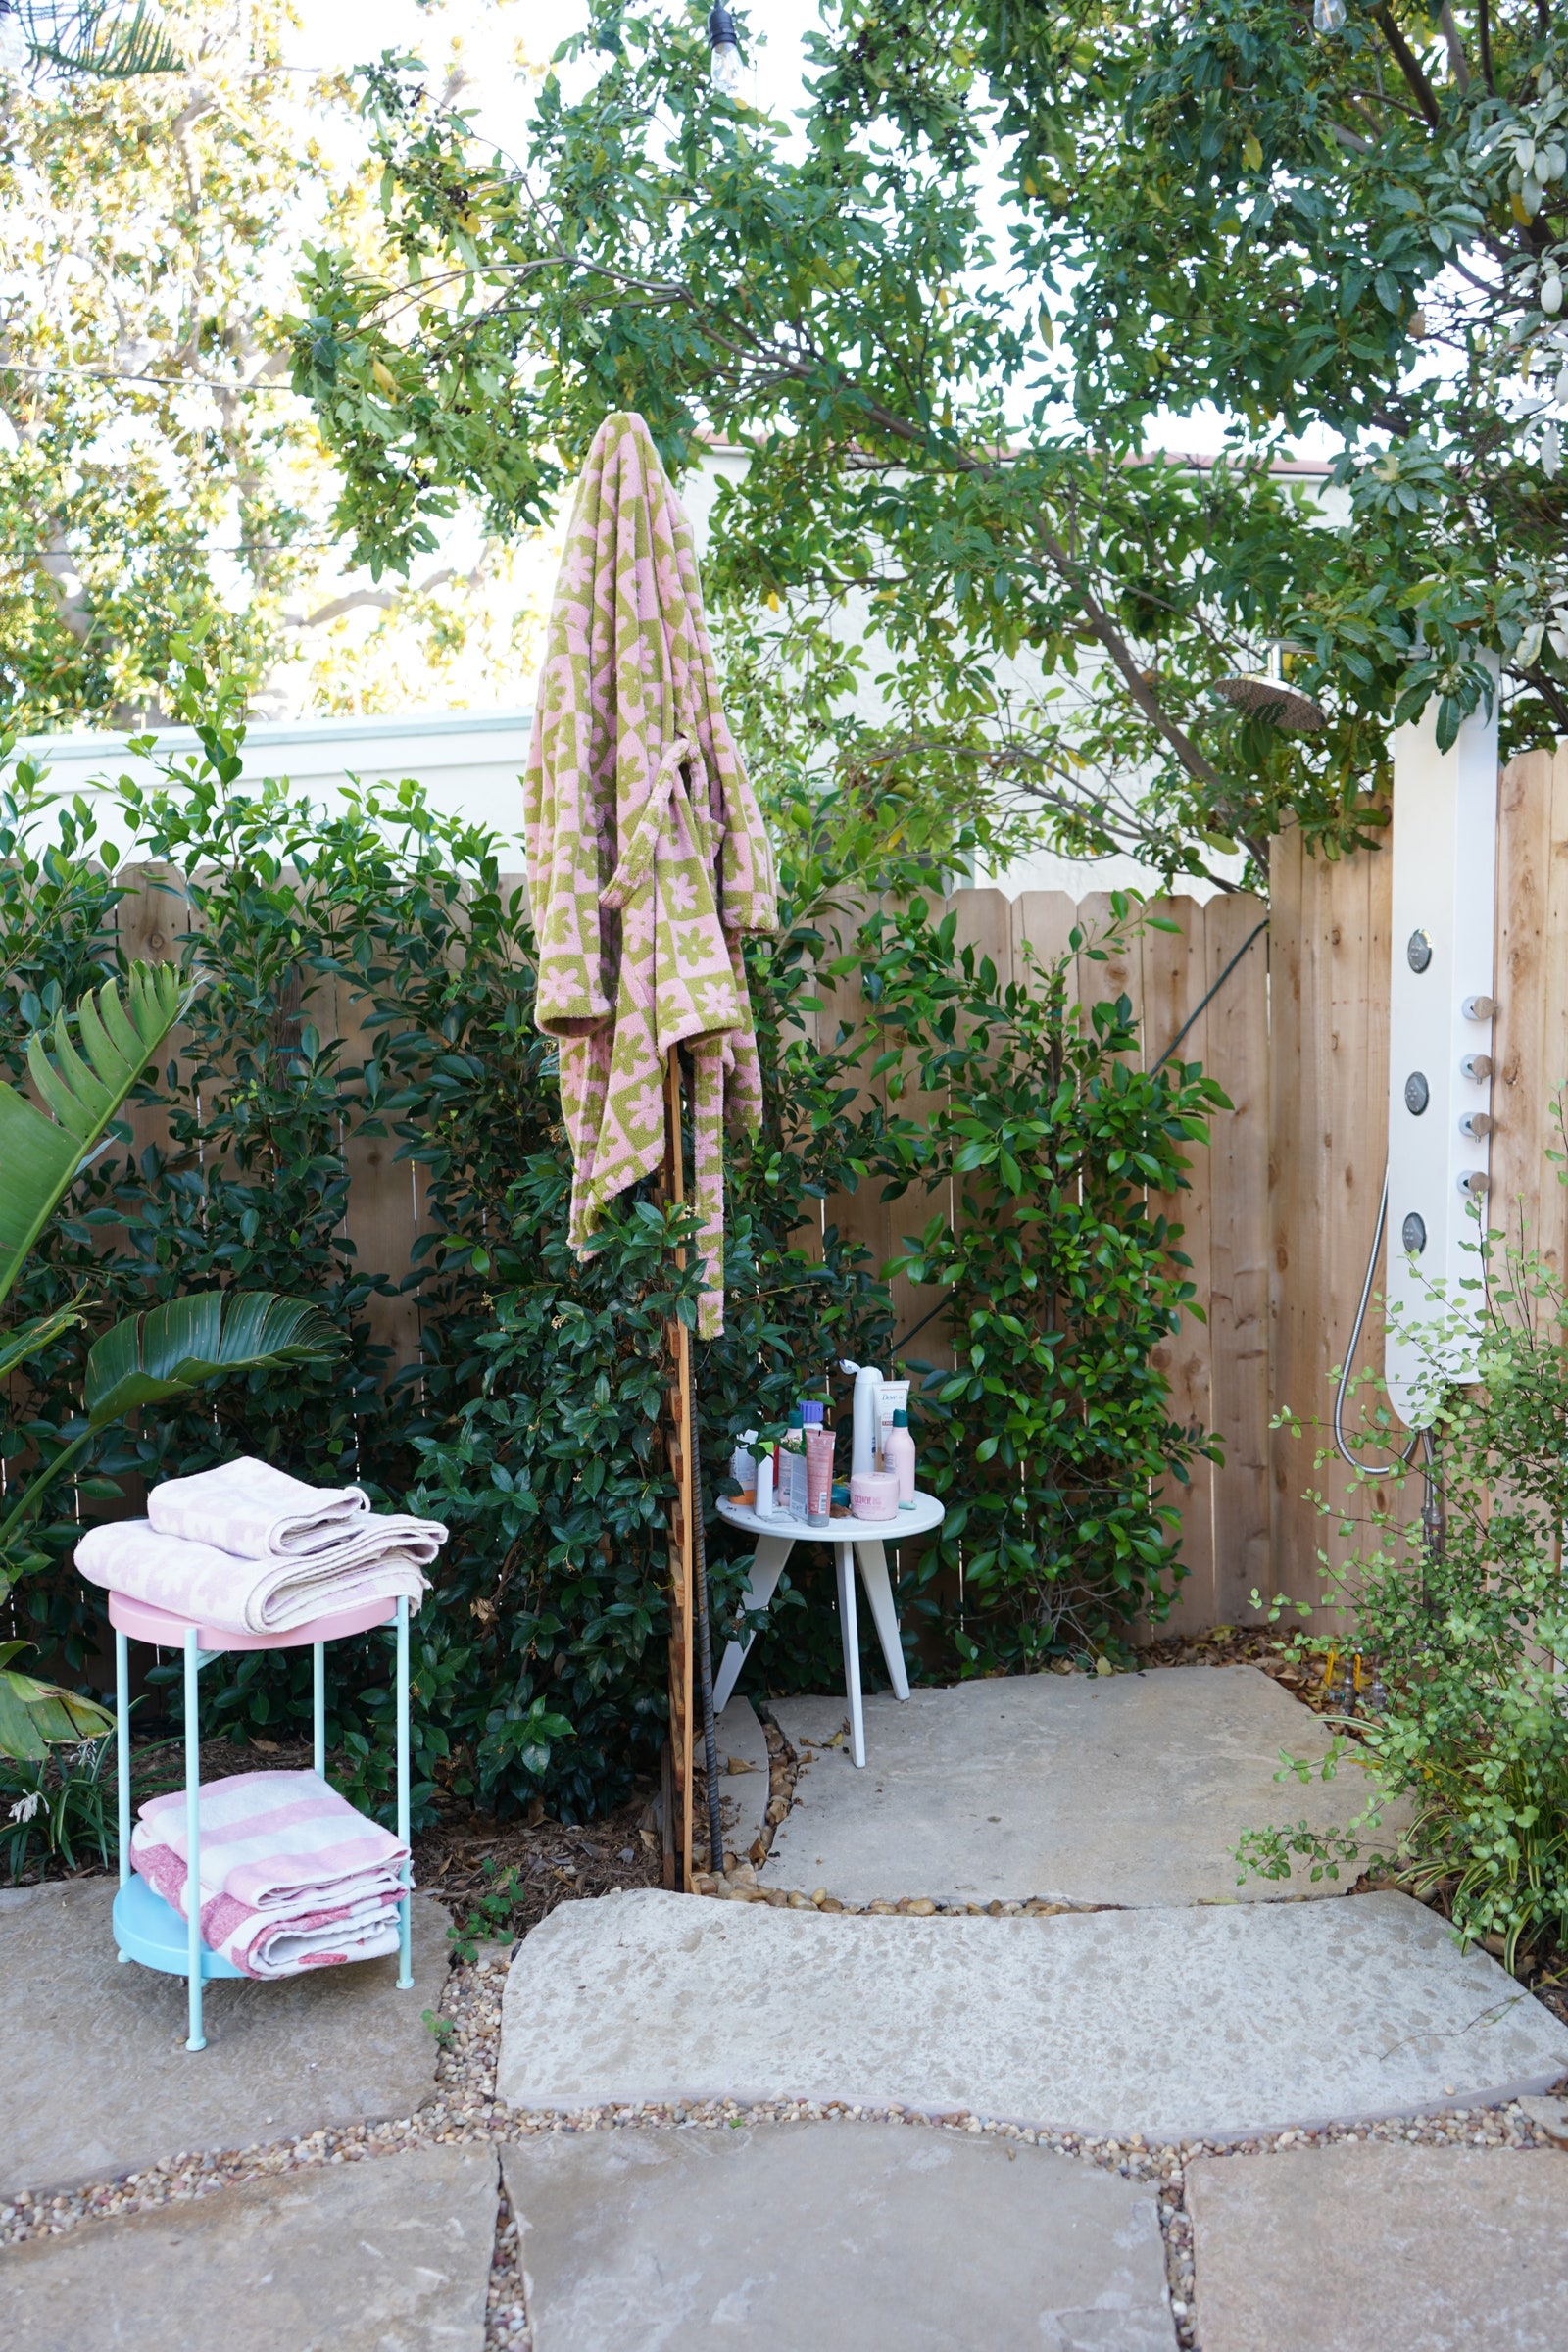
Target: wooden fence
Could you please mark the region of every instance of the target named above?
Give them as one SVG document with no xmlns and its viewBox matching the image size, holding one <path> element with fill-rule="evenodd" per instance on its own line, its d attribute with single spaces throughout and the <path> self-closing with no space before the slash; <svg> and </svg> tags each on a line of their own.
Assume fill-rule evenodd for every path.
<svg viewBox="0 0 1568 2352">
<path fill-rule="evenodd" d="M 1314 1599 L 1325 1523 L 1310 1494 L 1343 1494 L 1344 1472 L 1314 1465 L 1327 1435 L 1332 1370 L 1344 1360 L 1375 1226 L 1387 1150 L 1390 858 L 1380 851 L 1338 862 L 1308 857 L 1296 834 L 1274 845 L 1269 905 L 1237 895 L 1160 905 L 1175 932 L 1146 930 L 1120 958 L 1078 961 L 1083 1001 L 1128 993 L 1140 1017 L 1145 1060 L 1156 1061 L 1212 990 L 1182 1041 L 1182 1057 L 1202 1062 L 1235 1105 L 1215 1118 L 1209 1147 L 1193 1149 L 1192 1189 L 1173 1203 L 1208 1321 L 1189 1320 L 1159 1354 L 1178 1416 L 1213 1428 L 1224 1442 L 1224 1467 L 1199 1466 L 1182 1503 L 1182 1550 L 1189 1572 L 1175 1623 L 1194 1627 L 1248 1618 L 1252 1591 Z M 1502 777 L 1492 1219 L 1526 1217 L 1534 1241 L 1560 1271 L 1568 1264 L 1568 1199 L 1547 1159 L 1552 1093 L 1568 1079 L 1568 750 L 1518 759 Z M 1024 975 L 1026 945 L 1044 958 L 1064 953 L 1072 926 L 1102 934 L 1110 924 L 1109 899 L 971 889 L 950 899 L 959 938 L 990 956 L 1004 981 Z M 364 1270 L 403 1276 L 421 1225 L 417 1184 L 391 1143 L 355 1142 L 348 1221 Z M 866 1246 L 880 1266 L 934 1211 L 923 1194 L 884 1205 L 872 1186 L 825 1203 L 825 1215 Z M 122 934 L 132 953 L 169 954 L 184 916 L 165 894 L 142 888 L 121 907 Z M 940 1299 L 895 1282 L 896 1333 L 909 1333 Z M 411 1302 L 381 1305 L 403 1361 L 416 1342 Z M 824 990 L 823 1029 L 860 1014 L 856 989 Z M 1374 1299 L 1357 1362 L 1381 1366 L 1381 1323 Z M 910 1350 L 942 1360 L 940 1314 L 910 1342 Z M 1299 1438 L 1270 1424 L 1286 1408 L 1303 1424 Z M 338 1005 L 339 1034 L 353 1036 L 354 1008 Z"/>
</svg>

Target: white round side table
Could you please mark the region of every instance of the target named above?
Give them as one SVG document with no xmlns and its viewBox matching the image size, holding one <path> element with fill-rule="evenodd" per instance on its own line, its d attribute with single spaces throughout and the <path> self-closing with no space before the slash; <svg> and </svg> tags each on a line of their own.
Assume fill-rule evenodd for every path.
<svg viewBox="0 0 1568 2352">
<path fill-rule="evenodd" d="M 895 1520 L 859 1520 L 847 1513 L 836 1515 L 822 1528 L 783 1514 L 763 1516 L 728 1497 L 719 1497 L 716 1509 L 729 1527 L 759 1538 L 745 1600 L 747 1611 L 760 1611 L 768 1606 L 791 1552 L 797 1544 L 827 1544 L 833 1547 L 837 1570 L 838 1597 L 854 1764 L 863 1770 L 865 1760 L 855 1570 L 858 1567 L 896 1697 L 906 1701 L 909 1695 L 886 1554 L 886 1544 L 936 1531 L 945 1520 L 945 1507 L 935 1496 L 917 1491 L 912 1508 L 900 1510 Z M 728 1643 L 714 1686 L 713 1707 L 720 1712 L 732 1692 L 754 1636 Z"/>
</svg>

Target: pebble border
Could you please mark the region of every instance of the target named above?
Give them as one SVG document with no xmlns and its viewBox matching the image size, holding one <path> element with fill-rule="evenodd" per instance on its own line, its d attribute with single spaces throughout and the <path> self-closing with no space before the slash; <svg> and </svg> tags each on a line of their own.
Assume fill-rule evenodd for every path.
<svg viewBox="0 0 1568 2352">
<path fill-rule="evenodd" d="M 1556 2145 L 1517 2102 L 1419 2119 L 1282 2132 L 1238 2142 L 1160 2143 L 1136 2133 L 1120 2139 L 991 2122 L 963 2110 L 932 2116 L 901 2108 L 806 2101 L 712 2101 L 592 2108 L 570 2114 L 513 2111 L 495 2100 L 506 1958 L 486 1956 L 450 1972 L 440 2014 L 452 2025 L 437 2060 L 437 2090 L 414 2117 L 316 2132 L 294 2140 L 202 2155 L 181 2155 L 124 2178 L 52 2196 L 24 2194 L 0 2207 L 0 2245 L 62 2235 L 94 2220 L 190 2201 L 238 2182 L 322 2165 L 365 2161 L 424 2145 L 500 2143 L 538 2134 L 626 2128 L 721 2129 L 736 2123 L 890 2122 L 1039 2145 L 1156 2187 L 1173 2319 L 1182 2352 L 1200 2352 L 1194 2301 L 1192 2229 L 1185 2203 L 1185 2166 L 1200 2157 L 1261 2153 L 1345 2140 L 1516 2148 Z M 531 2352 L 516 2227 L 503 2188 L 488 2295 L 484 2352 Z"/>
</svg>

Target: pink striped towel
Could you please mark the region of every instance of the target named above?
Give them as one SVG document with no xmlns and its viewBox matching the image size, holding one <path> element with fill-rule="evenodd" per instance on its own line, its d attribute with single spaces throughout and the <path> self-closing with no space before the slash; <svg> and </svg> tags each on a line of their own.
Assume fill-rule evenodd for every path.
<svg viewBox="0 0 1568 2352">
<path fill-rule="evenodd" d="M 248 1976 L 273 1977 L 392 1951 L 397 1943 L 397 1914 L 408 1848 L 338 1795 L 315 1772 L 260 1772 L 234 1776 L 204 1788 L 200 1794 L 202 1934 L 210 1948 L 220 1951 Z M 187 1917 L 186 1798 L 178 1791 L 144 1804 L 131 1839 L 131 1864 L 162 1897 Z"/>
<path fill-rule="evenodd" d="M 204 1885 L 201 1919 L 202 1940 L 245 1974 L 256 1979 L 276 1979 L 322 1967 L 383 1956 L 399 1947 L 398 1894 L 353 1904 L 329 1905 L 313 1912 L 280 1914 L 250 1909 L 225 1893 L 210 1894 Z M 132 1838 L 132 1861 L 137 1872 L 183 1919 L 187 1917 L 188 1876 L 184 1862 L 168 1847 L 145 1843 L 139 1824 Z"/>
</svg>

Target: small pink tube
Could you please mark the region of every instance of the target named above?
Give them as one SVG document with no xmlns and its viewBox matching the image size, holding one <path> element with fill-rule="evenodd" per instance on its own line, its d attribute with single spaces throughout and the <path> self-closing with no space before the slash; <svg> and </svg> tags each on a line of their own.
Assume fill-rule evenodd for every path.
<svg viewBox="0 0 1568 2352">
<path fill-rule="evenodd" d="M 808 1483 L 808 1524 L 826 1526 L 830 1521 L 835 1441 L 834 1431 L 825 1427 L 810 1427 L 805 1431 Z"/>
</svg>

